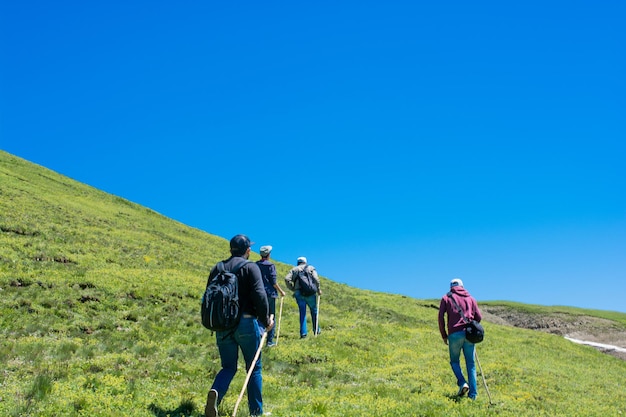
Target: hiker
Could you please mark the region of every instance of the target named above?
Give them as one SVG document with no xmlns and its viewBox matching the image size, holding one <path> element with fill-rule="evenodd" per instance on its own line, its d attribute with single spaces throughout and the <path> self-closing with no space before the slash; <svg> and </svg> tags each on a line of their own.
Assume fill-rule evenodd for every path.
<svg viewBox="0 0 626 417">
<path fill-rule="evenodd" d="M 314 266 L 308 265 L 306 257 L 297 257 L 297 266 L 291 269 L 285 278 L 286 287 L 294 292 L 294 297 L 299 308 L 300 324 L 300 337 L 303 338 L 307 337 L 308 331 L 307 332 L 306 309 L 308 305 L 312 318 L 312 325 L 314 330 L 314 334 L 319 334 L 320 330 L 317 322 L 318 314 L 317 295 L 321 295 L 320 282 L 318 275 Z M 302 279 L 306 279 L 305 283 Z"/>
<path fill-rule="evenodd" d="M 249 370 L 262 339 L 259 323 L 267 330 L 271 330 L 275 324 L 269 312 L 267 297 L 263 284 L 261 273 L 256 263 L 248 262 L 237 270 L 239 302 L 241 313 L 240 321 L 234 329 L 216 332 L 216 341 L 220 356 L 222 369 L 218 373 L 208 394 L 205 410 L 205 417 L 218 417 L 218 406 L 228 390 L 230 384 L 237 371 L 238 353 L 240 348 L 246 364 L 246 370 Z M 247 388 L 249 412 L 252 416 L 263 415 L 262 388 L 262 370 L 260 355 L 254 366 Z M 251 242 L 246 235 L 236 235 L 230 241 L 230 249 L 231 257 L 223 261 L 225 269 L 229 270 L 249 258 Z M 209 276 L 209 280 L 217 274 L 217 268 L 213 267 Z"/>
<path fill-rule="evenodd" d="M 267 296 L 269 307 L 269 313 L 275 317 L 276 309 L 276 299 L 279 292 L 282 298 L 286 295 L 284 291 L 277 282 L 277 275 L 275 265 L 269 261 L 270 255 L 273 247 L 269 245 L 260 247 L 260 253 L 261 259 L 256 262 L 261 272 L 264 286 Z M 270 347 L 276 346 L 273 340 L 275 332 L 275 326 L 272 329 L 268 331 L 267 340 L 267 346 Z"/>
<path fill-rule="evenodd" d="M 477 397 L 477 386 L 475 360 L 475 345 L 465 339 L 465 321 L 451 298 L 452 296 L 467 319 L 481 322 L 482 316 L 476 301 L 464 287 L 461 279 L 455 278 L 450 283 L 450 291 L 441 299 L 438 317 L 439 329 L 444 342 L 449 347 L 450 365 L 457 379 L 458 391 L 456 395 L 460 397 L 466 395 L 473 400 Z M 468 377 L 466 381 L 460 363 L 460 352 L 463 351 Z M 444 317 L 447 313 L 447 331 Z"/>
</svg>

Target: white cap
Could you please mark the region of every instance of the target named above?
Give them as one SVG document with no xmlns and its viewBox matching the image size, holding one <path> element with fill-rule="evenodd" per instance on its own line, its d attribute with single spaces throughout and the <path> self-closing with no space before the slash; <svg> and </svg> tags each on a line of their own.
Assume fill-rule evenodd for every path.
<svg viewBox="0 0 626 417">
<path fill-rule="evenodd" d="M 271 245 L 265 245 L 260 248 L 260 255 L 263 257 L 265 257 L 269 255 L 273 248 Z"/>
<path fill-rule="evenodd" d="M 456 278 L 452 280 L 451 280 L 450 284 L 450 288 L 457 286 L 463 287 L 463 283 L 461 279 L 457 278 Z"/>
<path fill-rule="evenodd" d="M 297 263 L 299 264 L 303 263 L 306 264 L 307 262 L 307 261 L 306 257 L 298 257 L 297 259 Z"/>
</svg>

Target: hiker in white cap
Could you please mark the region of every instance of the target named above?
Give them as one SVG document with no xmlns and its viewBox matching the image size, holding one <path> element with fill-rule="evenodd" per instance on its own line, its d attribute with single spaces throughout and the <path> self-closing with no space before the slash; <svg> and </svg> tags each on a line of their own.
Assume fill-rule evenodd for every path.
<svg viewBox="0 0 626 417">
<path fill-rule="evenodd" d="M 450 291 L 441 299 L 438 317 L 439 328 L 443 341 L 449 346 L 450 365 L 457 379 L 458 391 L 456 395 L 460 397 L 466 395 L 473 400 L 477 397 L 477 389 L 475 359 L 475 345 L 467 340 L 465 336 L 465 322 L 463 315 L 469 320 L 481 321 L 482 317 L 476 301 L 464 287 L 461 279 L 456 278 L 450 281 Z M 468 376 L 467 381 L 460 366 L 460 355 L 462 350 L 464 356 Z M 448 318 L 446 329 L 445 317 L 446 313 Z M 462 315 L 458 308 L 462 309 Z"/>
<path fill-rule="evenodd" d="M 269 245 L 265 245 L 260 247 L 260 253 L 261 259 L 256 262 L 261 272 L 268 301 L 270 315 L 275 315 L 276 311 L 276 299 L 279 292 L 282 298 L 285 296 L 285 291 L 277 284 L 277 275 L 275 266 L 269 259 L 273 247 Z M 273 340 L 275 332 L 275 326 L 272 329 L 268 331 L 267 340 L 267 346 L 272 347 L 275 345 Z"/>
<path fill-rule="evenodd" d="M 320 281 L 316 269 L 312 265 L 308 265 L 306 257 L 297 257 L 297 266 L 291 269 L 285 278 L 286 287 L 293 292 L 299 309 L 300 323 L 300 337 L 304 339 L 308 335 L 306 316 L 306 309 L 308 305 L 312 318 L 312 326 L 316 335 L 320 333 L 318 322 L 318 296 L 322 294 L 320 287 Z"/>
</svg>

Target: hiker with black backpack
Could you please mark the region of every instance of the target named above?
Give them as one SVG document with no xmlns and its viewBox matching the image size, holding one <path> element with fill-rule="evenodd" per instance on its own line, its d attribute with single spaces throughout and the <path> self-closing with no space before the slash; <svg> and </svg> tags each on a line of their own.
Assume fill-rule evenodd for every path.
<svg viewBox="0 0 626 417">
<path fill-rule="evenodd" d="M 439 329 L 444 342 L 449 348 L 450 365 L 457 380 L 458 389 L 457 396 L 461 397 L 467 394 L 470 399 L 474 400 L 477 395 L 477 384 L 475 360 L 475 344 L 469 341 L 466 336 L 466 328 L 469 322 L 473 320 L 479 322 L 483 319 L 476 300 L 464 287 L 461 279 L 455 278 L 450 283 L 450 291 L 441 298 L 438 317 Z M 460 355 L 462 350 L 464 356 L 468 377 L 465 379 L 460 363 Z M 447 327 L 446 329 L 445 315 L 447 315 Z"/>
<path fill-rule="evenodd" d="M 261 259 L 256 262 L 261 272 L 263 280 L 264 287 L 267 295 L 270 315 L 274 315 L 276 318 L 276 299 L 279 293 L 281 297 L 285 296 L 284 290 L 278 285 L 276 269 L 275 265 L 269 260 L 270 258 L 273 247 L 269 245 L 260 247 L 260 253 Z M 267 338 L 267 346 L 271 347 L 275 346 L 273 339 L 275 332 L 275 327 L 268 331 Z"/>
<path fill-rule="evenodd" d="M 318 320 L 318 298 L 322 293 L 320 287 L 320 281 L 315 267 L 307 264 L 307 260 L 304 256 L 297 259 L 297 266 L 291 269 L 285 278 L 286 287 L 294 292 L 294 298 L 295 298 L 299 309 L 300 323 L 300 337 L 303 338 L 307 337 L 308 332 L 307 328 L 306 311 L 308 305 L 312 318 L 312 325 L 316 336 L 320 331 Z"/>
<path fill-rule="evenodd" d="M 222 368 L 218 373 L 208 394 L 205 410 L 205 417 L 217 417 L 219 404 L 228 390 L 229 386 L 237 371 L 238 354 L 240 348 L 246 364 L 246 370 L 253 369 L 247 386 L 249 413 L 253 416 L 263 415 L 262 386 L 262 372 L 261 357 L 255 358 L 263 339 L 261 325 L 267 331 L 273 329 L 274 321 L 269 312 L 267 297 L 263 284 L 261 273 L 257 264 L 248 260 L 252 243 L 246 235 L 236 235 L 230 241 L 231 257 L 219 263 L 211 269 L 203 302 L 202 317 L 204 326 L 210 328 L 211 324 L 223 321 L 221 316 L 234 311 L 238 312 L 238 318 L 232 328 L 219 327 L 215 332 Z M 229 292 L 235 292 L 230 308 L 218 309 L 224 313 L 214 314 L 208 309 L 204 308 L 210 298 L 209 286 L 224 276 L 224 280 L 232 277 L 231 273 L 235 273 L 237 282 L 234 289 L 223 293 L 223 298 L 229 298 Z"/>
</svg>

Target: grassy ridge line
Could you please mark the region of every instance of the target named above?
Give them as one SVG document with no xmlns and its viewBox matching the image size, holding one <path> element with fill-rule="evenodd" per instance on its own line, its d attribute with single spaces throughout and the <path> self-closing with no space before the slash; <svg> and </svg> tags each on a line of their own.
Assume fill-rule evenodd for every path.
<svg viewBox="0 0 626 417">
<path fill-rule="evenodd" d="M 199 299 L 209 267 L 227 254 L 227 241 L 181 224 L 142 207 L 76 182 L 0 151 L 0 331 L 0 415 L 179 416 L 201 416 L 204 396 L 220 363 L 212 336 L 198 324 Z M 626 364 L 592 349 L 575 345 L 555 336 L 485 323 L 489 339 L 479 347 L 479 353 L 496 405 L 489 405 L 483 388 L 476 403 L 459 402 L 451 396 L 455 391 L 446 351 L 436 328 L 437 301 L 418 300 L 396 295 L 358 290 L 326 279 L 321 315 L 323 335 L 299 341 L 296 306 L 292 299 L 286 298 L 279 347 L 264 352 L 265 397 L 267 408 L 277 416 L 415 416 L 619 415 L 626 412 L 622 397 Z M 240 371 L 223 405 L 222 414 L 230 415 L 244 376 Z M 284 275 L 290 265 L 278 264 L 279 275 Z"/>
</svg>

